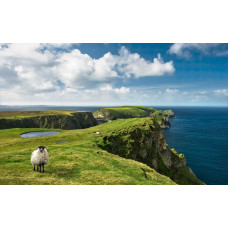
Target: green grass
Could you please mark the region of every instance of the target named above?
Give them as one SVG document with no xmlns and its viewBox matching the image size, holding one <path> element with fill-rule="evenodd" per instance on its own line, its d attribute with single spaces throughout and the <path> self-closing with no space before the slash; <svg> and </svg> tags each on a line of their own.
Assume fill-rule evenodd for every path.
<svg viewBox="0 0 228 228">
<path fill-rule="evenodd" d="M 152 108 L 141 106 L 120 106 L 122 107 L 117 107 L 101 108 L 96 111 L 93 113 L 94 117 L 98 119 L 109 120 L 114 120 L 122 118 L 127 118 L 142 117 L 153 116 L 160 125 L 166 125 L 166 127 L 170 125 L 168 118 L 169 115 L 174 115 L 174 113 L 170 110 L 157 110 Z"/>
<path fill-rule="evenodd" d="M 97 118 L 104 118 L 111 119 L 126 118 L 143 117 L 147 116 L 155 111 L 155 109 L 141 106 L 120 106 L 122 107 L 117 107 L 103 108 L 99 109 L 93 113 L 94 117 Z"/>
<path fill-rule="evenodd" d="M 96 145 L 96 140 L 102 136 L 118 129 L 123 129 L 129 128 L 133 125 L 142 124 L 147 120 L 146 119 L 130 119 L 123 121 L 119 120 L 108 123 L 87 129 L 73 130 L 25 128 L 17 128 L 0 130 L 0 184 L 63 184 L 67 185 L 72 184 L 158 184 L 176 184 L 171 179 L 158 173 L 153 169 L 142 163 L 132 160 L 123 158 L 113 154 L 109 153 Z M 45 173 L 34 172 L 30 160 L 31 153 L 39 145 L 44 145 L 48 148 L 50 160 L 49 164 L 45 167 L 46 171 Z M 21 138 L 20 134 L 33 131 L 45 131 L 56 130 L 62 132 L 58 135 L 30 138 Z M 56 144 L 60 141 L 66 141 L 69 143 L 61 144 Z M 98 135 L 93 133 L 99 131 Z"/>
<path fill-rule="evenodd" d="M 1 111 L 0 114 L 0 119 L 5 118 L 3 119 L 18 118 L 23 118 L 39 116 L 44 116 L 61 115 L 72 115 L 72 113 L 75 113 L 80 112 L 78 111 L 74 111 L 56 110 L 50 110 L 46 111 Z M 83 111 L 79 111 L 81 112 L 83 112 Z"/>
</svg>

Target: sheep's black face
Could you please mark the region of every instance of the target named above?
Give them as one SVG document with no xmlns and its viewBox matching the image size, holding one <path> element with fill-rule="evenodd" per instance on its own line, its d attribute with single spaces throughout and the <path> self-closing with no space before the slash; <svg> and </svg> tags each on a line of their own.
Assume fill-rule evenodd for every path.
<svg viewBox="0 0 228 228">
<path fill-rule="evenodd" d="M 44 146 L 38 146 L 40 152 L 43 152 L 46 147 Z"/>
</svg>

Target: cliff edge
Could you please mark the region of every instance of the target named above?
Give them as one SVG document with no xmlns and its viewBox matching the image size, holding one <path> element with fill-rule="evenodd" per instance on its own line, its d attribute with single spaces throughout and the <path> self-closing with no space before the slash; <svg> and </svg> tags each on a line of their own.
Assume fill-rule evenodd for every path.
<svg viewBox="0 0 228 228">
<path fill-rule="evenodd" d="M 161 174 L 170 177 L 174 181 L 179 184 L 203 184 L 195 175 L 190 168 L 186 167 L 186 160 L 183 154 L 178 154 L 174 149 L 170 149 L 167 145 L 160 126 L 154 118 L 148 118 L 134 118 L 126 120 L 122 119 L 116 120 L 111 123 L 107 123 L 102 125 L 103 129 L 97 137 L 96 142 L 99 147 L 113 154 L 116 154 L 122 157 L 135 160 L 143 163 L 154 169 Z"/>
</svg>

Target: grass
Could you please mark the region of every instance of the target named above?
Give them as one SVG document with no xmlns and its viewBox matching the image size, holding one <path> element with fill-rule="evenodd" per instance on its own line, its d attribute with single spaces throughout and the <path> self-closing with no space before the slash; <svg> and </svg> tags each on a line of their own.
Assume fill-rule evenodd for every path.
<svg viewBox="0 0 228 228">
<path fill-rule="evenodd" d="M 0 119 L 5 118 L 3 119 L 18 118 L 23 118 L 39 116 L 44 116 L 61 115 L 67 115 L 71 116 L 73 114 L 71 113 L 84 112 L 82 111 L 74 111 L 56 110 L 49 110 L 47 111 L 1 111 L 0 114 Z"/>
<path fill-rule="evenodd" d="M 155 111 L 155 109 L 141 106 L 123 106 L 119 107 L 115 107 L 103 108 L 99 109 L 93 113 L 94 117 L 97 118 L 104 118 L 114 120 L 114 119 L 123 118 L 143 117 L 147 116 Z"/>
<path fill-rule="evenodd" d="M 17 128 L 0 130 L 0 180 L 0 184 L 63 184 L 67 185 L 72 184 L 128 184 L 132 185 L 141 184 L 176 184 L 171 179 L 158 173 L 153 169 L 142 163 L 133 160 L 122 158 L 117 155 L 111 154 L 97 146 L 96 141 L 98 138 L 117 129 L 123 129 L 131 127 L 133 125 L 142 124 L 147 120 L 141 119 L 116 120 L 109 123 L 86 129 L 71 130 L 30 128 Z M 49 152 L 50 160 L 49 164 L 45 167 L 47 171 L 44 173 L 34 172 L 30 160 L 31 153 L 39 145 L 43 145 L 47 146 Z M 55 130 L 60 131 L 60 135 L 30 138 L 21 138 L 20 134 L 33 131 L 46 131 Z M 60 141 L 66 141 L 69 143 L 61 144 L 56 144 Z M 93 133 L 99 131 L 98 135 Z"/>
<path fill-rule="evenodd" d="M 168 117 L 164 116 L 173 113 L 172 110 L 157 110 L 152 108 L 141 106 L 120 106 L 122 107 L 117 107 L 101 108 L 96 111 L 93 113 L 94 117 L 100 119 L 113 120 L 121 118 L 128 118 L 141 117 L 152 116 L 156 118 L 156 120 L 160 125 L 165 122 L 169 124 Z"/>
</svg>

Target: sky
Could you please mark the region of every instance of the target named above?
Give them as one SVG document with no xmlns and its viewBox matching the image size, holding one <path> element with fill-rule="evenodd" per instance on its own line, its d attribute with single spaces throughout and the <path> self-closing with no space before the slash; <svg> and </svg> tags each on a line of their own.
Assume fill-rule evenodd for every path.
<svg viewBox="0 0 228 228">
<path fill-rule="evenodd" d="M 95 44 L 84 43 L 80 44 L 59 43 L 23 44 L 16 43 L 14 44 L 0 44 L 0 105 L 43 105 L 98 106 L 131 105 L 164 106 L 228 106 L 228 44 L 180 43 L 173 44 L 157 43 L 146 44 L 146 43 Z"/>
</svg>

